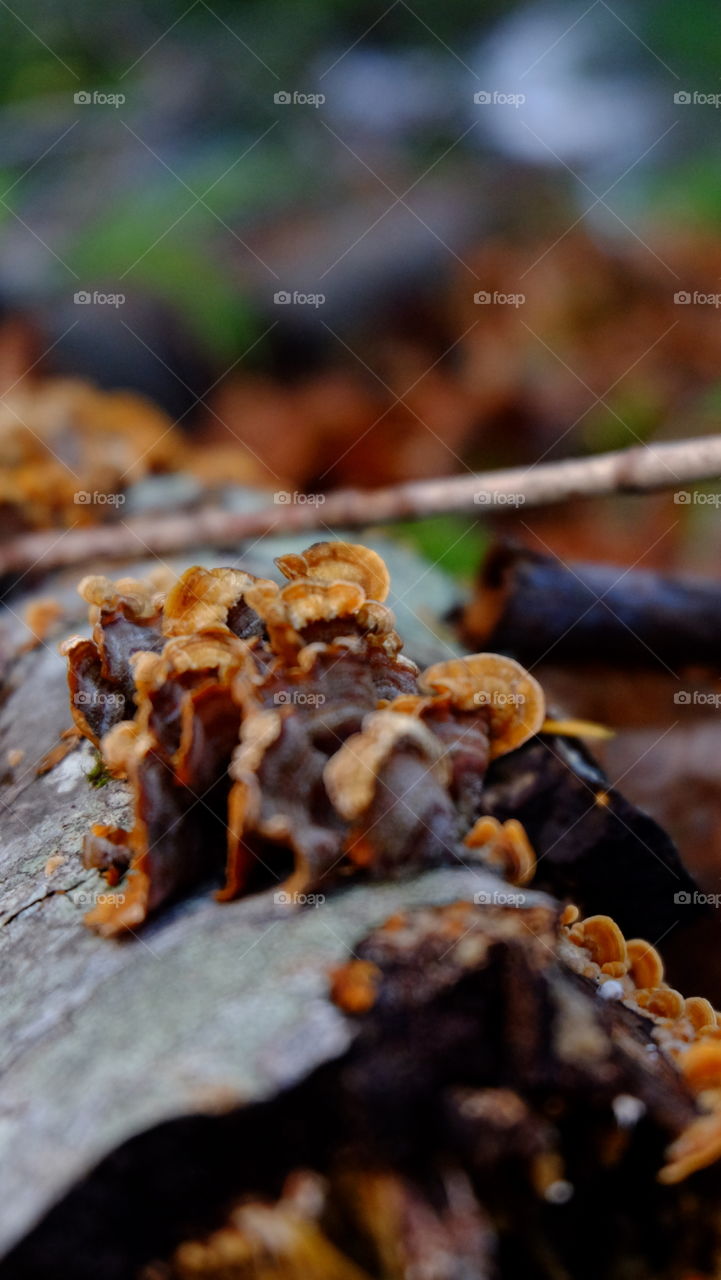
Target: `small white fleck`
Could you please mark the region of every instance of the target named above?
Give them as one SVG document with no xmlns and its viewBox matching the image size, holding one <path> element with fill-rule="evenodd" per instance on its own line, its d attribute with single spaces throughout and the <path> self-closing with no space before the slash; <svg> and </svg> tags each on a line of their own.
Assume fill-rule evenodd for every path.
<svg viewBox="0 0 721 1280">
<path fill-rule="evenodd" d="M 620 1000 L 624 994 L 624 989 L 622 983 L 617 980 L 609 980 L 600 987 L 599 994 L 602 999 L 609 1000 Z"/>
<path fill-rule="evenodd" d="M 565 1180 L 555 1180 L 546 1189 L 544 1193 L 544 1197 L 549 1203 L 560 1205 L 567 1203 L 572 1197 L 574 1193 L 574 1189 L 571 1183 Z"/>
<path fill-rule="evenodd" d="M 647 1107 L 640 1099 L 628 1094 L 620 1094 L 613 1099 L 612 1106 L 618 1124 L 622 1127 L 633 1127 L 645 1113 Z"/>
<path fill-rule="evenodd" d="M 82 747 L 72 752 L 57 764 L 47 776 L 51 785 L 55 787 L 58 794 L 64 794 L 75 789 L 81 780 L 87 777 L 88 760 L 89 752 L 85 752 Z"/>
</svg>

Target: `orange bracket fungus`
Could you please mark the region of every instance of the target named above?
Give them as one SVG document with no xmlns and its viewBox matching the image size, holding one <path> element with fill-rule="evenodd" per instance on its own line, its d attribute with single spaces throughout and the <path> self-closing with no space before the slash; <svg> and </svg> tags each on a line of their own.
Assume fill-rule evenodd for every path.
<svg viewBox="0 0 721 1280">
<path fill-rule="evenodd" d="M 666 1163 L 657 1176 L 665 1184 L 676 1183 L 721 1158 L 721 1014 L 703 997 L 684 997 L 665 982 L 663 962 L 655 948 L 643 939 L 625 940 L 616 923 L 608 916 L 597 916 L 579 920 L 575 911 L 562 919 L 562 930 L 571 946 L 562 948 L 563 960 L 584 977 L 599 984 L 599 995 L 617 1000 L 651 1020 L 653 1038 L 659 1050 L 675 1063 L 697 1105 L 698 1113 L 668 1148 Z"/>
<path fill-rule="evenodd" d="M 483 785 L 489 760 L 525 742 L 543 724 L 544 700 L 537 682 L 510 659 L 486 653 L 435 665 L 422 674 L 402 653 L 392 613 L 384 603 L 390 589 L 387 568 L 374 550 L 344 542 L 321 542 L 299 555 L 279 557 L 285 585 L 232 568 L 190 567 L 173 585 L 89 577 L 79 587 L 91 607 L 92 639 L 74 637 L 65 644 L 73 714 L 78 730 L 100 747 L 110 773 L 128 779 L 135 817 L 131 829 L 96 828 L 86 837 L 84 858 L 118 887 L 88 916 L 88 923 L 108 936 L 136 926 L 153 910 L 202 881 L 215 882 L 224 900 L 269 884 L 303 893 L 323 880 L 362 870 L 369 875 L 400 875 L 412 868 L 476 860 L 512 872 L 520 884 L 529 880 L 536 862 L 524 836 L 509 823 L 490 845 L 506 852 L 494 858 L 467 835 L 483 815 Z"/>
</svg>

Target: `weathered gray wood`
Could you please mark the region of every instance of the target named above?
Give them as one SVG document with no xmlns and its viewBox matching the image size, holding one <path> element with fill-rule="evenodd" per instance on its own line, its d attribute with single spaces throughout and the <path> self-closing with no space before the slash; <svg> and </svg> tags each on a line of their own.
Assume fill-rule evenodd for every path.
<svg viewBox="0 0 721 1280">
<path fill-rule="evenodd" d="M 35 777 L 35 764 L 70 723 L 63 661 L 52 643 L 15 659 L 10 656 L 24 633 L 18 617 L 25 600 L 16 594 L 0 619 L 0 643 L 12 689 L 0 713 L 0 754 L 18 748 L 26 753 L 13 781 L 0 787 L 0 1252 L 5 1252 L 94 1164 L 124 1141 L 163 1120 L 193 1114 L 224 1111 L 290 1083 L 348 1046 L 351 1025 L 327 1000 L 327 970 L 347 957 L 361 937 L 402 905 L 443 902 L 500 886 L 491 876 L 465 869 L 436 871 L 406 882 L 352 887 L 317 907 L 291 911 L 274 903 L 272 892 L 231 904 L 219 904 L 203 889 L 121 944 L 100 939 L 83 927 L 84 897 L 103 887 L 95 872 L 84 871 L 78 855 L 83 835 L 92 821 L 124 822 L 127 791 L 119 782 L 95 790 L 87 780 L 94 752 L 84 743 L 44 777 Z M 397 551 L 393 565 L 395 596 L 408 592 L 398 611 L 408 651 L 423 663 L 450 651 L 438 618 L 455 600 L 455 587 L 408 552 Z M 83 628 L 84 607 L 73 592 L 74 576 L 44 581 L 39 593 L 54 595 L 67 606 L 67 632 Z M 259 574 L 272 572 L 271 556 L 296 546 L 285 538 L 281 546 L 269 541 L 242 563 Z M 193 558 L 205 563 L 230 562 L 207 552 Z M 47 861 L 56 854 L 65 860 L 47 875 Z M 140 574 L 142 564 L 124 570 Z"/>
</svg>

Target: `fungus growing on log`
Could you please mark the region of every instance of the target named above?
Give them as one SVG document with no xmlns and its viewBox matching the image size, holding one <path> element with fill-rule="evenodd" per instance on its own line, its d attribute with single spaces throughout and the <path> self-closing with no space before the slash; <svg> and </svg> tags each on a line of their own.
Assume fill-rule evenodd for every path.
<svg viewBox="0 0 721 1280">
<path fill-rule="evenodd" d="M 478 819 L 463 841 L 471 849 L 482 849 L 487 865 L 496 870 L 511 884 L 523 886 L 532 879 L 536 866 L 536 858 L 523 826 L 516 819 L 509 819 L 502 823 L 489 815 Z"/>
<path fill-rule="evenodd" d="M 390 577 L 385 563 L 375 551 L 362 545 L 342 542 L 318 542 L 299 555 L 288 554 L 277 558 L 276 563 L 284 576 L 290 579 L 305 578 L 319 582 L 332 582 L 343 581 L 359 585 L 370 600 L 382 602 L 386 599 L 390 586 Z"/>
<path fill-rule="evenodd" d="M 215 881 L 222 901 L 267 885 L 282 887 L 285 899 L 358 871 L 370 876 L 399 876 L 415 868 L 485 859 L 526 884 L 536 863 L 529 845 L 510 822 L 502 829 L 483 813 L 483 785 L 489 757 L 510 751 L 542 726 L 544 698 L 536 682 L 515 663 L 495 655 L 479 655 L 429 668 L 422 676 L 403 654 L 391 611 L 382 603 L 389 589 L 388 571 L 376 552 L 352 544 L 324 542 L 278 562 L 288 580 L 283 586 L 236 569 L 191 567 L 165 592 L 154 583 L 88 577 L 80 590 L 91 606 L 92 639 L 74 637 L 64 645 L 75 725 L 100 748 L 110 773 L 129 780 L 135 819 L 129 831 L 100 825 L 85 838 L 84 861 L 104 873 L 116 892 L 104 895 L 87 922 L 108 936 L 136 926 L 152 911 L 202 880 Z M 495 859 L 466 837 L 479 818 L 493 827 Z"/>
<path fill-rule="evenodd" d="M 485 708 L 489 718 L 491 759 L 516 749 L 541 730 L 545 716 L 545 701 L 542 689 L 536 680 L 515 660 L 497 654 L 484 653 L 434 664 L 425 671 L 419 681 L 422 691 L 447 694 L 456 708 L 463 711 Z"/>
</svg>

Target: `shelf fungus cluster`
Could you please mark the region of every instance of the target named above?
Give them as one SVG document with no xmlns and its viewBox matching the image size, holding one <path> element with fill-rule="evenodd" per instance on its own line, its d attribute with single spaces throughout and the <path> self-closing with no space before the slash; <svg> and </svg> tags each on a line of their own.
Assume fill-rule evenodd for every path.
<svg viewBox="0 0 721 1280">
<path fill-rule="evenodd" d="M 6 534 L 62 526 L 91 525 L 116 518 L 131 486 L 152 476 L 183 472 L 211 488 L 232 483 L 254 485 L 267 479 L 264 467 L 238 445 L 208 449 L 187 439 L 165 412 L 140 395 L 122 391 L 102 391 L 78 379 L 54 378 L 36 381 L 26 378 L 6 392 L 0 405 L 0 525 Z"/>
<path fill-rule="evenodd" d="M 176 469 L 179 463 L 171 420 L 159 409 L 141 397 L 127 392 L 102 392 L 79 380 L 53 379 L 34 384 L 27 380 L 4 396 L 0 411 L 0 522 L 10 532 L 61 525 L 90 524 L 116 514 L 126 486 L 150 474 Z"/>
<path fill-rule="evenodd" d="M 269 883 L 300 894 L 326 878 L 363 871 L 382 876 L 457 860 L 486 862 L 523 883 L 533 874 L 534 857 L 519 823 L 500 824 L 483 816 L 483 781 L 490 760 L 514 749 L 541 729 L 546 708 L 538 683 L 513 660 L 488 653 L 435 664 L 422 673 L 405 655 L 386 601 L 390 580 L 383 560 L 369 548 L 341 542 L 324 542 L 277 560 L 284 585 L 231 568 L 190 568 L 170 587 L 127 579 L 85 578 L 78 589 L 89 604 L 92 638 L 73 637 L 65 643 L 73 717 L 80 732 L 100 749 L 108 772 L 129 781 L 135 806 L 132 830 L 95 825 L 85 841 L 85 863 L 100 870 L 117 893 L 105 894 L 87 922 L 108 936 L 138 926 L 155 908 L 200 882 L 225 879 L 218 896 L 229 899 Z"/>
<path fill-rule="evenodd" d="M 398 911 L 354 946 L 353 957 L 330 976 L 335 1004 L 357 1021 L 348 1054 L 321 1069 L 271 1105 L 241 1113 L 232 1132 L 234 1183 L 223 1178 L 219 1209 L 192 1233 L 182 1223 L 179 1242 L 142 1272 L 142 1280 L 225 1280 L 229 1276 L 353 1280 L 486 1280 L 630 1277 L 657 1280 L 704 1275 L 717 1238 L 699 1185 L 670 1186 L 656 1177 L 668 1144 L 681 1141 L 697 1110 L 684 1075 L 660 1046 L 669 1036 L 688 1047 L 700 1023 L 714 1013 L 700 1002 L 672 1000 L 657 952 L 640 939 L 626 942 L 608 916 L 579 921 L 576 909 L 539 901 L 517 908 L 460 901 Z M 697 1085 L 708 1084 L 707 1062 L 695 1059 Z M 610 983 L 620 984 L 624 999 L 602 998 Z M 676 1015 L 672 1028 L 648 1008 L 655 1008 Z M 269 1155 L 264 1163 L 255 1154 L 263 1144 Z"/>
<path fill-rule="evenodd" d="M 579 919 L 579 909 L 571 904 L 551 923 L 544 908 L 521 912 L 529 938 L 526 951 L 534 949 L 530 935 L 539 938 L 546 952 L 535 955 L 545 971 L 552 961 L 591 984 L 607 1011 L 624 1008 L 639 1016 L 648 1038 L 645 1049 L 678 1073 L 694 1108 L 666 1151 L 666 1160 L 657 1177 L 665 1185 L 677 1183 L 721 1159 L 721 1015 L 705 997 L 684 997 L 665 982 L 663 959 L 651 943 L 639 938 L 627 940 L 610 916 L 600 915 Z M 350 1016 L 391 1008 L 403 986 L 403 973 L 417 961 L 427 974 L 430 964 L 434 978 L 418 979 L 417 999 L 428 998 L 423 988 L 430 981 L 442 989 L 459 963 L 470 968 L 486 965 L 492 945 L 517 937 L 519 913 L 508 909 L 485 908 L 481 913 L 472 903 L 462 901 L 443 908 L 400 913 L 392 917 L 356 950 L 355 957 L 332 974 L 331 990 L 334 1001 Z M 624 1095 L 626 1119 L 639 1119 L 646 1108 L 637 1097 Z M 579 1045 L 586 1039 L 586 1049 L 593 1049 L 593 1034 L 578 1025 Z M 645 1071 L 654 1074 L 654 1060 L 647 1054 Z"/>
<path fill-rule="evenodd" d="M 675 1061 L 698 1105 L 698 1113 L 667 1151 L 667 1162 L 659 1175 L 661 1181 L 668 1184 L 679 1182 L 698 1170 L 716 1162 L 721 1156 L 721 1014 L 703 997 L 684 997 L 664 981 L 664 965 L 658 951 L 644 939 L 626 940 L 615 922 L 609 916 L 599 915 L 579 921 L 577 908 L 570 906 L 565 911 L 562 920 L 568 944 L 562 950 L 563 957 L 577 972 L 599 984 L 601 997 L 622 1002 L 652 1021 L 654 1042 Z"/>
</svg>

